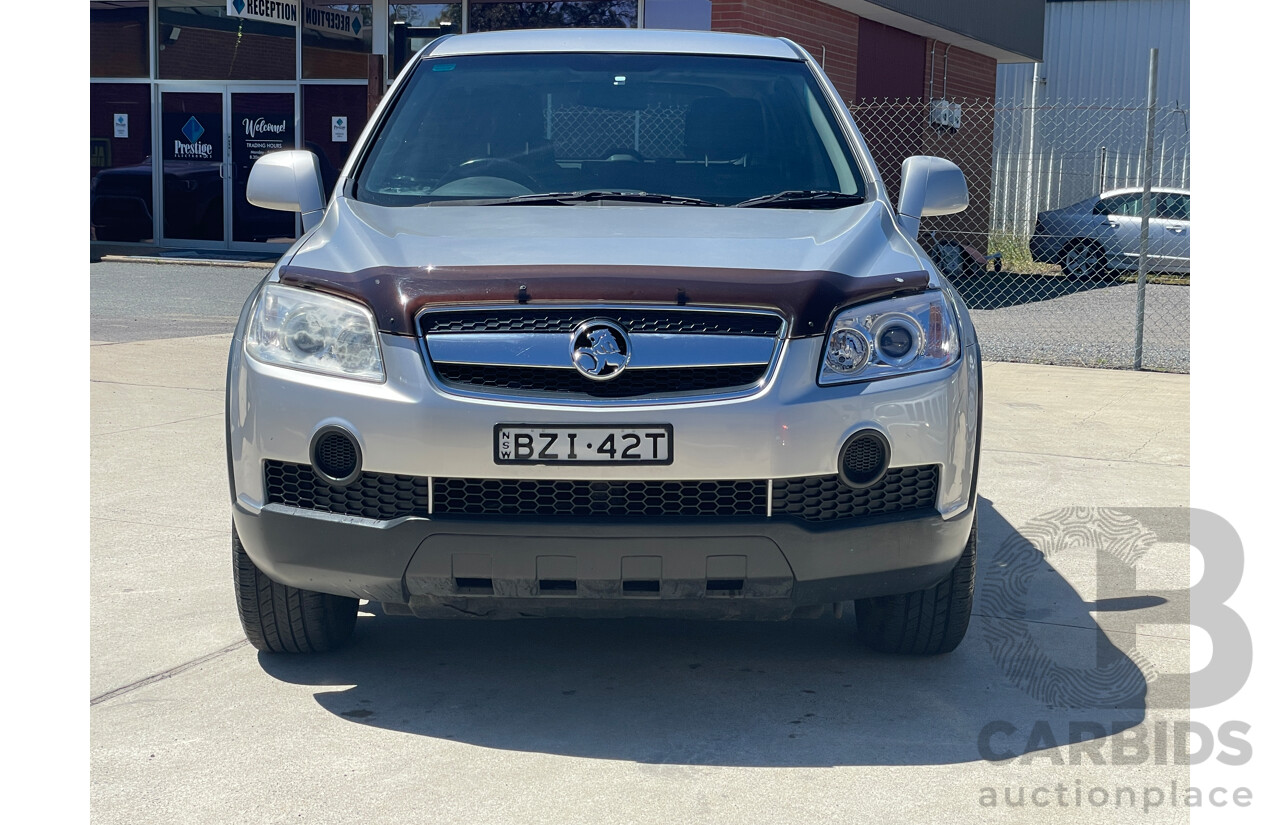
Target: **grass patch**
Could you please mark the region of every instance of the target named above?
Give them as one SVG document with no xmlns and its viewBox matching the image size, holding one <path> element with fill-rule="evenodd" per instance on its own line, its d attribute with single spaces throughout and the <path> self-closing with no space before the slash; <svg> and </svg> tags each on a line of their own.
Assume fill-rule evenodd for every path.
<svg viewBox="0 0 1280 825">
<path fill-rule="evenodd" d="M 1055 264 L 1034 261 L 1029 248 L 1029 238 L 1006 233 L 992 233 L 989 237 L 988 254 L 1001 254 L 1002 274 L 1062 276 L 1061 267 Z M 1147 280 L 1148 284 L 1190 286 L 1190 274 L 1150 273 Z M 1137 283 L 1137 273 L 1124 272 L 1109 272 L 1104 279 L 1111 283 Z"/>
</svg>

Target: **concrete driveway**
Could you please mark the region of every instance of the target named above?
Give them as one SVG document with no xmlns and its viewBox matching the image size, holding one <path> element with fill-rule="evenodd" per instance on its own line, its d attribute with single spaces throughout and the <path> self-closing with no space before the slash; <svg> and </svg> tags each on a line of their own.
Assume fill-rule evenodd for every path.
<svg viewBox="0 0 1280 825">
<path fill-rule="evenodd" d="M 850 617 L 773 624 L 664 621 L 435 622 L 362 612 L 351 647 L 314 658 L 261 656 L 243 641 L 232 596 L 222 406 L 227 332 L 181 337 L 184 325 L 158 326 L 158 337 L 144 341 L 97 324 L 111 339 L 92 342 L 91 806 L 94 822 L 466 822 L 470 823 L 865 822 L 1187 821 L 1187 807 L 1168 803 L 1189 784 L 1188 767 L 1174 755 L 1176 723 L 1186 721 L 1189 638 L 1182 593 L 1190 580 L 1185 515 L 1189 500 L 1189 376 L 987 363 L 978 608 L 968 638 L 954 654 L 934 659 L 890 658 L 856 646 Z M 209 268 L 235 293 L 258 276 Z"/>
</svg>

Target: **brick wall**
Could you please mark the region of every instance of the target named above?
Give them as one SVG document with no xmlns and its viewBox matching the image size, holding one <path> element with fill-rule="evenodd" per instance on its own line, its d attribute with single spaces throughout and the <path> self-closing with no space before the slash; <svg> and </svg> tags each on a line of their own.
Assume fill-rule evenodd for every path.
<svg viewBox="0 0 1280 825">
<path fill-rule="evenodd" d="M 148 25 L 147 10 L 143 8 L 102 11 L 92 9 L 90 17 L 90 77 L 145 77 L 149 76 Z"/>
<path fill-rule="evenodd" d="M 918 98 L 925 94 L 923 75 L 929 41 L 922 37 L 863 17 L 859 23 L 859 39 L 860 59 L 857 66 L 857 101 L 872 99 L 909 99 Z"/>
<path fill-rule="evenodd" d="M 303 77 L 307 79 L 324 78 L 345 79 L 366 78 L 368 71 L 368 52 L 351 50 L 341 50 L 309 46 L 304 43 L 303 52 Z"/>
<path fill-rule="evenodd" d="M 990 103 L 995 98 L 996 60 L 955 46 L 948 47 L 945 42 L 930 40 L 927 46 L 936 57 L 933 61 L 933 99 L 943 99 L 943 71 L 945 54 L 946 75 L 945 96 L 947 100 L 973 102 L 975 105 L 962 105 L 961 128 L 956 131 L 925 125 L 920 146 L 921 153 L 947 158 L 960 166 L 969 185 L 970 203 L 968 210 L 958 215 L 926 220 L 924 226 L 932 222 L 952 233 L 963 235 L 966 241 L 985 253 L 990 210 L 991 164 L 994 135 L 994 115 Z M 929 52 L 927 52 L 924 79 L 925 97 L 929 99 Z"/>
<path fill-rule="evenodd" d="M 948 47 L 948 43 L 928 38 L 926 42 L 926 56 L 922 86 L 925 90 L 925 96 L 929 98 L 930 68 L 932 64 L 933 91 L 932 96 L 937 99 L 943 98 L 943 86 L 944 62 L 946 67 L 946 99 L 969 98 L 994 98 L 996 79 L 996 59 L 954 46 Z"/>
<path fill-rule="evenodd" d="M 902 160 L 912 155 L 935 155 L 955 162 L 966 175 L 970 193 L 970 207 L 960 215 L 926 218 L 921 227 L 956 237 L 986 252 L 991 190 L 991 160 L 994 135 L 993 99 L 995 92 L 996 60 L 952 45 L 931 39 L 917 38 L 864 20 L 860 41 L 864 58 L 877 58 L 878 67 L 863 67 L 859 74 L 859 100 L 852 110 L 893 201 L 897 201 Z M 930 123 L 929 99 L 943 100 L 944 54 L 946 58 L 946 100 L 962 103 L 961 127 L 955 130 Z M 889 63 L 894 71 L 884 71 Z"/>
<path fill-rule="evenodd" d="M 292 29 L 280 26 L 289 36 L 272 36 L 249 32 L 244 33 L 187 26 L 181 28 L 177 41 L 163 39 L 159 59 L 160 78 L 169 79 L 272 80 L 294 80 L 296 76 L 296 47 Z"/>
<path fill-rule="evenodd" d="M 994 129 L 990 105 L 967 107 L 962 114 L 962 128 L 954 131 L 929 124 L 928 100 L 942 98 L 944 53 L 946 57 L 946 95 L 949 100 L 995 98 L 996 59 L 947 44 L 864 19 L 816 0 L 712 0 L 711 30 L 789 37 L 820 60 L 826 46 L 825 70 L 846 103 L 856 103 L 853 113 L 892 197 L 896 201 L 902 161 L 912 154 L 934 154 L 955 161 L 970 181 L 970 208 L 963 214 L 945 218 L 945 231 L 963 235 L 964 240 L 985 251 L 990 202 L 991 153 Z M 859 67 L 860 48 L 868 65 Z"/>
<path fill-rule="evenodd" d="M 845 101 L 852 101 L 856 92 L 856 74 L 858 50 L 858 16 L 814 0 L 712 0 L 711 27 L 713 31 L 747 33 L 786 37 L 794 41 L 810 52 L 821 63 L 825 46 L 825 71 Z"/>
</svg>

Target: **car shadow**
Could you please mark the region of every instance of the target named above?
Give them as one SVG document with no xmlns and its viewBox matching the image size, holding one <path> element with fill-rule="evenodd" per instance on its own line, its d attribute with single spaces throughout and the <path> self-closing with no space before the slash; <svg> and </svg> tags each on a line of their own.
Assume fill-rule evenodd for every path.
<svg viewBox="0 0 1280 825">
<path fill-rule="evenodd" d="M 362 614 L 351 646 L 328 655 L 297 657 L 259 654 L 262 669 L 277 680 L 315 688 L 315 701 L 333 715 L 356 724 L 504 750 L 660 764 L 739 766 L 812 766 L 941 764 L 1008 758 L 1060 744 L 1080 725 L 1115 733 L 1143 722 L 1147 681 L 1138 666 L 1110 643 L 1088 612 L 1091 607 L 985 499 L 979 499 L 982 544 L 1007 548 L 1002 561 L 988 565 L 980 553 L 978 605 L 966 640 L 951 654 L 932 658 L 889 656 L 868 650 L 854 642 L 851 604 L 845 617 L 771 623 L 664 620 L 527 620 L 503 622 L 432 620 Z M 1111 692 L 1064 707 L 1061 697 L 1036 698 L 1041 692 L 1018 684 L 1017 665 L 1000 660 L 991 641 L 1009 637 L 1011 627 L 1058 662 L 1106 663 L 1108 684 L 1128 685 L 1122 697 Z M 1032 554 L 1017 566 L 1024 577 L 1034 569 L 1035 598 L 1056 605 L 1053 621 L 998 614 L 981 588 L 999 589 L 1009 552 Z"/>
<path fill-rule="evenodd" d="M 1116 275 L 1094 279 L 1074 279 L 1063 276 L 986 272 L 952 278 L 952 283 L 970 310 L 985 310 L 998 309 L 1050 300 L 1073 294 L 1123 285 L 1128 280 Z"/>
</svg>

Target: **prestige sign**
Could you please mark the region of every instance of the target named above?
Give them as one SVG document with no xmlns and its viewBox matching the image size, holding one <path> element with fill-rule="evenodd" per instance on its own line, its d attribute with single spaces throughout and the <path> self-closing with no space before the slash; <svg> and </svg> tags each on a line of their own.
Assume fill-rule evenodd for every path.
<svg viewBox="0 0 1280 825">
<path fill-rule="evenodd" d="M 165 150 L 165 158 L 169 160 L 182 160 L 211 161 L 216 160 L 215 147 L 221 138 L 218 127 L 221 119 L 217 114 L 209 113 L 189 114 L 178 112 L 164 114 L 162 119 L 163 129 L 163 143 Z"/>
</svg>

